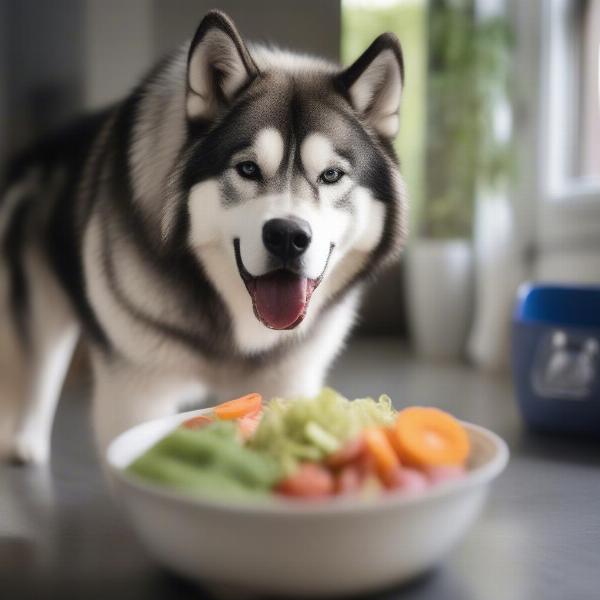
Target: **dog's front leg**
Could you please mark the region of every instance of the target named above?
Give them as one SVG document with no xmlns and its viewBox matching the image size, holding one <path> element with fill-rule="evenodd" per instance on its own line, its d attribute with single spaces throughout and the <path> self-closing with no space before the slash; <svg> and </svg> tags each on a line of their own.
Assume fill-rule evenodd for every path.
<svg viewBox="0 0 600 600">
<path fill-rule="evenodd" d="M 207 393 L 201 382 L 181 375 L 144 368 L 120 361 L 106 359 L 102 356 L 93 356 L 93 362 L 95 379 L 92 412 L 94 432 L 98 449 L 102 457 L 108 445 L 118 434 L 135 425 L 145 421 L 175 413 L 183 402 L 200 399 Z"/>
</svg>

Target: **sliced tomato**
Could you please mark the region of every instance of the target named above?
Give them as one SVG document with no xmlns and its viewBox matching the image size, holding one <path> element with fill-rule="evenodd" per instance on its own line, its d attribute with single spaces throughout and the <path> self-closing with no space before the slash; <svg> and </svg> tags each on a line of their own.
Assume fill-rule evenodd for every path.
<svg viewBox="0 0 600 600">
<path fill-rule="evenodd" d="M 422 492 L 429 487 L 429 483 L 425 474 L 418 470 L 409 468 L 397 467 L 388 473 L 384 480 L 385 486 L 389 489 L 412 494 Z"/>
<path fill-rule="evenodd" d="M 359 469 L 355 466 L 348 465 L 343 468 L 336 475 L 335 483 L 336 493 L 342 495 L 350 494 L 358 492 L 360 489 L 364 478 Z"/>
<path fill-rule="evenodd" d="M 375 461 L 373 457 L 370 453 L 365 452 L 359 456 L 356 462 L 356 466 L 363 477 L 376 473 L 376 465 Z"/>
<path fill-rule="evenodd" d="M 364 438 L 360 437 L 347 442 L 337 451 L 327 457 L 326 461 L 328 466 L 334 469 L 338 469 L 355 462 L 365 453 L 366 448 Z"/>
<path fill-rule="evenodd" d="M 277 486 L 276 491 L 285 496 L 309 499 L 315 499 L 324 498 L 332 495 L 335 491 L 334 478 L 330 471 L 320 465 L 313 463 L 303 463 L 295 473 L 284 480 Z"/>
</svg>

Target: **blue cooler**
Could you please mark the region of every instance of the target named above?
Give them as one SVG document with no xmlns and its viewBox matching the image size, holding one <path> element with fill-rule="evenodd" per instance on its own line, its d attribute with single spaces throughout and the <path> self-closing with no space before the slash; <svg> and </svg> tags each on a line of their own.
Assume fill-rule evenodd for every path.
<svg viewBox="0 0 600 600">
<path fill-rule="evenodd" d="M 513 375 L 518 403 L 526 423 L 530 428 L 539 431 L 586 434 L 600 437 L 600 286 L 566 286 L 539 284 L 524 284 L 520 289 L 513 317 L 512 358 Z"/>
</svg>

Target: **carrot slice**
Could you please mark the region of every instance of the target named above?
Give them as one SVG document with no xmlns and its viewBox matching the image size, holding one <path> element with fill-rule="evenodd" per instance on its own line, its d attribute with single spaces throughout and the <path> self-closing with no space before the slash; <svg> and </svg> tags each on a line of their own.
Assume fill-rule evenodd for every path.
<svg viewBox="0 0 600 600">
<path fill-rule="evenodd" d="M 379 475 L 384 478 L 392 471 L 401 465 L 398 457 L 387 437 L 383 429 L 374 428 L 370 428 L 363 431 L 364 440 L 368 451 L 372 456 L 375 462 L 376 469 Z"/>
<path fill-rule="evenodd" d="M 447 413 L 436 408 L 416 407 L 411 407 L 400 411 L 395 426 L 396 436 L 401 459 L 407 465 L 420 467 L 449 466 L 463 466 L 470 452 L 470 442 L 466 431 L 456 419 Z"/>
<path fill-rule="evenodd" d="M 214 408 L 213 412 L 220 420 L 231 420 L 238 419 L 252 413 L 259 411 L 262 406 L 262 396 L 257 393 L 252 393 L 242 397 L 222 403 Z"/>
<path fill-rule="evenodd" d="M 395 451 L 399 458 L 401 458 L 402 450 L 399 443 L 395 428 L 394 426 L 390 427 L 385 427 L 384 431 L 387 438 L 390 444 Z"/>
<path fill-rule="evenodd" d="M 186 420 L 182 423 L 182 427 L 193 430 L 201 428 L 213 422 L 212 418 L 206 415 L 199 415 Z"/>
</svg>

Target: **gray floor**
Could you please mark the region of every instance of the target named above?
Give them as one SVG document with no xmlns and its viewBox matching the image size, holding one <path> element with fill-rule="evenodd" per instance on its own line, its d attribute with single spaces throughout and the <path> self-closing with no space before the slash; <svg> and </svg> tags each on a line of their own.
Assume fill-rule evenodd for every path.
<svg viewBox="0 0 600 600">
<path fill-rule="evenodd" d="M 522 430 L 508 378 L 486 376 L 461 365 L 428 365 L 410 357 L 395 342 L 379 341 L 354 343 L 336 365 L 330 382 L 350 397 L 387 391 L 397 404 L 434 404 L 451 411 L 455 415 L 490 428 L 508 440 L 513 458 L 505 474 L 497 481 L 484 514 L 459 548 L 438 569 L 403 590 L 390 590 L 371 597 L 383 600 L 589 600 L 600 597 L 600 445 L 591 442 L 533 436 Z M 213 596 L 163 572 L 148 559 L 109 498 L 93 454 L 88 417 L 86 386 L 67 390 L 59 410 L 53 440 L 53 457 L 49 471 L 0 466 L 0 597 L 12 600 L 28 598 L 101 598 L 109 600 L 208 597 Z"/>
</svg>

